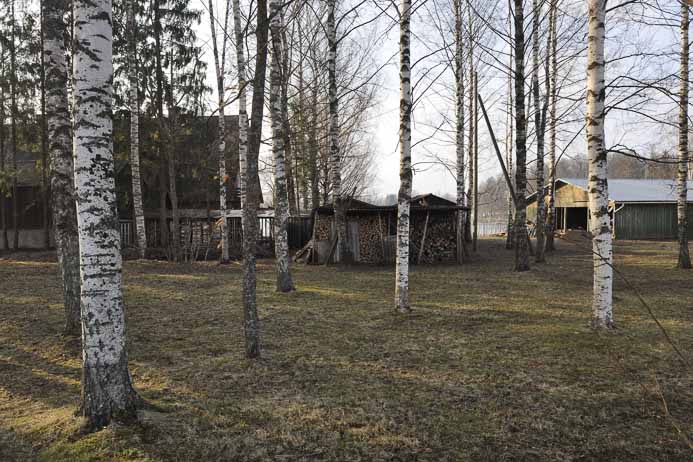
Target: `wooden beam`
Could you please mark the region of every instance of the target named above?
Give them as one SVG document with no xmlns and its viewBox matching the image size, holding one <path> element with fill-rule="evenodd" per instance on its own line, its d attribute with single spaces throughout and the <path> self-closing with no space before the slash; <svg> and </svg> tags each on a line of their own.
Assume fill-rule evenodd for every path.
<svg viewBox="0 0 693 462">
<path fill-rule="evenodd" d="M 420 245 L 420 248 L 417 260 L 417 264 L 420 263 L 422 256 L 424 248 L 427 233 L 428 223 L 429 223 L 430 211 L 427 211 L 426 219 L 422 237 Z"/>
</svg>

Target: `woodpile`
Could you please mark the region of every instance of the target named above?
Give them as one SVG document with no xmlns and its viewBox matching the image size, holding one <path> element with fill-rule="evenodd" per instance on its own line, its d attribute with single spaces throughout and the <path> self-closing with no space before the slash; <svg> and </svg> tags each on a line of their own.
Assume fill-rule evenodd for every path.
<svg viewBox="0 0 693 462">
<path fill-rule="evenodd" d="M 410 232 L 410 262 L 415 263 L 425 263 L 456 262 L 456 225 L 455 214 L 450 212 L 428 212 L 421 210 L 412 212 Z"/>
</svg>

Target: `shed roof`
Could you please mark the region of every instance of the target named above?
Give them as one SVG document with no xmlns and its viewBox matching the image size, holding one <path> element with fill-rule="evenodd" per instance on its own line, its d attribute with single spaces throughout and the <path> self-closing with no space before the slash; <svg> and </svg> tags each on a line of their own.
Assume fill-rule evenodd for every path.
<svg viewBox="0 0 693 462">
<path fill-rule="evenodd" d="M 609 199 L 615 202 L 663 202 L 677 202 L 677 188 L 676 181 L 665 179 L 608 179 Z M 558 178 L 556 182 L 575 186 L 587 191 L 588 189 L 588 179 L 562 178 Z M 688 201 L 693 203 L 693 190 L 689 188 L 688 193 Z M 559 183 L 556 187 L 560 187 Z"/>
</svg>

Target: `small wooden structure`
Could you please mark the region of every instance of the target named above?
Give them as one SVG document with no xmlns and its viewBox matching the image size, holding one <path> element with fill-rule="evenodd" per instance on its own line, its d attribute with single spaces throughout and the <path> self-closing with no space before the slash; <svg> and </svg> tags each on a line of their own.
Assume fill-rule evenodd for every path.
<svg viewBox="0 0 693 462">
<path fill-rule="evenodd" d="M 458 206 L 453 202 L 432 194 L 415 196 L 411 201 L 410 224 L 410 263 L 456 262 L 458 258 L 457 217 L 459 213 L 466 213 L 467 208 Z M 370 264 L 388 264 L 395 262 L 396 250 L 397 218 L 397 205 L 380 206 L 357 200 L 352 200 L 346 212 L 347 220 L 347 238 L 354 260 L 359 263 Z M 313 238 L 302 251 L 297 254 L 297 258 L 312 263 L 323 264 L 329 261 L 339 262 L 340 258 L 336 238 L 334 219 L 334 210 L 331 205 L 315 208 L 313 215 Z"/>
<path fill-rule="evenodd" d="M 676 205 L 677 195 L 676 182 L 672 180 L 652 179 L 608 179 L 609 197 L 609 210 L 611 215 L 613 235 L 614 239 L 653 239 L 666 240 L 675 239 L 677 235 L 677 216 Z M 589 231 L 588 184 L 587 179 L 556 179 L 556 228 L 560 231 L 579 229 Z M 536 213 L 536 193 L 528 196 L 528 220 L 535 221 Z M 688 221 L 693 220 L 693 190 L 688 190 Z M 693 227 L 689 226 L 689 238 L 693 238 Z"/>
</svg>

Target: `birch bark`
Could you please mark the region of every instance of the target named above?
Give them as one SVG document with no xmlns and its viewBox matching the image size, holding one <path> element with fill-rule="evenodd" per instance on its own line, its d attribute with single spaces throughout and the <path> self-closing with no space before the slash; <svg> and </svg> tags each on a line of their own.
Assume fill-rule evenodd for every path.
<svg viewBox="0 0 693 462">
<path fill-rule="evenodd" d="M 96 429 L 106 425 L 113 419 L 124 420 L 134 419 L 137 396 L 133 388 L 128 368 L 122 288 L 122 263 L 116 206 L 114 173 L 112 111 L 113 90 L 112 41 L 112 6 L 110 0 L 74 0 L 75 53 L 74 62 L 74 130 L 75 170 L 81 275 L 83 365 L 82 376 L 82 412 L 87 421 L 87 428 Z"/>
<path fill-rule="evenodd" d="M 137 0 L 128 0 L 127 4 L 128 50 L 128 68 L 130 119 L 130 162 L 135 228 L 139 257 L 146 258 L 147 240 L 143 207 L 140 168 L 139 141 L 139 108 L 137 62 L 137 26 L 136 22 L 137 6 Z"/>
<path fill-rule="evenodd" d="M 255 252 L 258 220 L 257 215 L 257 194 L 247 190 L 254 188 L 254 182 L 247 180 L 257 174 L 257 162 L 253 163 L 248 161 L 248 129 L 246 64 L 244 52 L 244 39 L 243 28 L 241 23 L 240 0 L 232 0 L 237 59 L 239 118 L 239 160 L 243 237 L 242 251 L 243 255 L 243 295 L 244 327 L 246 356 L 250 358 L 260 357 L 259 324 L 256 299 L 256 256 Z"/>
<path fill-rule="evenodd" d="M 541 18 L 541 12 L 542 8 L 538 0 L 533 0 L 533 16 L 532 27 L 533 57 L 532 80 L 534 103 L 534 120 L 537 143 L 536 162 L 536 188 L 537 212 L 535 229 L 536 233 L 537 248 L 535 257 L 535 261 L 540 263 L 545 261 L 545 225 L 546 219 L 545 215 L 546 211 L 544 181 L 544 125 L 542 115 L 542 108 L 540 95 L 539 74 L 539 26 Z"/>
<path fill-rule="evenodd" d="M 597 329 L 614 327 L 612 307 L 612 285 L 613 281 L 612 256 L 612 238 L 608 205 L 607 156 L 604 141 L 605 62 L 604 57 L 605 23 L 605 0 L 588 0 L 587 98 L 586 128 L 587 132 L 587 144 L 589 164 L 588 177 L 588 195 L 590 215 L 590 230 L 592 235 L 593 269 L 594 273 L 592 326 Z"/>
<path fill-rule="evenodd" d="M 225 65 L 224 58 L 220 59 L 217 42 L 215 19 L 212 0 L 209 0 L 208 7 L 210 21 L 212 44 L 215 67 L 218 98 L 218 140 L 217 144 L 218 160 L 219 190 L 219 198 L 221 221 L 221 245 L 222 249 L 221 262 L 225 264 L 229 262 L 230 258 L 229 251 L 229 241 L 227 221 L 227 191 L 228 179 L 226 169 L 226 152 L 225 97 L 224 72 Z M 222 55 L 225 55 L 226 41 L 226 35 L 227 31 L 225 27 L 222 33 Z"/>
<path fill-rule="evenodd" d="M 44 0 L 42 4 L 44 25 L 43 58 L 45 70 L 46 110 L 49 155 L 50 155 L 53 227 L 59 265 L 62 277 L 65 315 L 65 324 L 64 331 L 66 335 L 78 335 L 80 331 L 80 261 L 74 186 L 74 167 L 71 142 L 71 125 L 67 89 L 68 76 L 65 45 L 66 25 L 64 17 L 68 10 L 67 0 Z"/>
<path fill-rule="evenodd" d="M 290 259 L 288 241 L 288 231 L 289 210 L 285 158 L 285 150 L 284 125 L 281 95 L 283 75 L 282 68 L 283 60 L 282 31 L 283 27 L 281 11 L 282 7 L 281 0 L 270 0 L 270 25 L 272 49 L 272 56 L 270 78 L 270 106 L 272 125 L 272 132 L 274 167 L 275 210 L 274 229 L 277 281 L 276 290 L 282 292 L 289 292 L 294 290 L 290 269 Z"/>
<path fill-rule="evenodd" d="M 400 144 L 400 184 L 398 198 L 397 244 L 395 305 L 398 312 L 404 313 L 411 312 L 409 300 L 409 250 L 410 228 L 410 205 L 412 190 L 411 143 L 411 119 L 412 101 L 410 55 L 410 42 L 411 0 L 401 0 L 400 7 Z"/>
<path fill-rule="evenodd" d="M 681 23 L 680 27 L 681 37 L 680 82 L 679 132 L 678 173 L 677 190 L 678 194 L 677 207 L 677 225 L 679 249 L 677 267 L 684 269 L 691 269 L 691 262 L 688 244 L 688 230 L 687 207 L 688 184 L 687 183 L 689 158 L 688 133 L 689 53 L 689 6 L 682 1 L 681 10 Z"/>
<path fill-rule="evenodd" d="M 347 239 L 346 213 L 341 181 L 341 165 L 339 139 L 339 119 L 338 115 L 339 107 L 337 90 L 336 69 L 337 47 L 335 16 L 336 0 L 328 0 L 328 10 L 326 27 L 328 39 L 329 120 L 329 139 L 330 153 L 329 157 L 332 188 L 332 195 L 335 220 L 335 225 L 338 243 L 340 260 L 343 263 L 350 263 L 352 259 Z"/>
<path fill-rule="evenodd" d="M 455 68 L 456 90 L 456 202 L 459 207 L 467 206 L 465 190 L 465 156 L 464 145 L 465 131 L 464 118 L 465 114 L 464 105 L 465 92 L 464 85 L 464 59 L 462 9 L 461 0 L 455 0 L 454 4 L 455 12 Z M 458 263 L 461 263 L 464 259 L 468 258 L 468 251 L 464 235 L 464 231 L 466 220 L 466 213 L 460 210 L 457 214 L 457 233 Z"/>
</svg>

